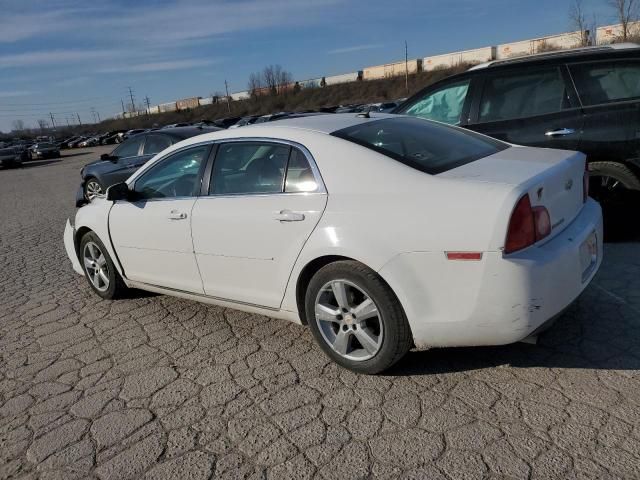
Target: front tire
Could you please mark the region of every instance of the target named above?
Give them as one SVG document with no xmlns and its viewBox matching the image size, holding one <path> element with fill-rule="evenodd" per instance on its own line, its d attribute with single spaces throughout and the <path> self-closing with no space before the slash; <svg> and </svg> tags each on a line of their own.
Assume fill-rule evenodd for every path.
<svg viewBox="0 0 640 480">
<path fill-rule="evenodd" d="M 105 246 L 94 232 L 89 232 L 82 237 L 80 244 L 80 259 L 87 281 L 94 292 L 102 298 L 111 300 L 121 298 L 128 290 L 114 264 Z"/>
<path fill-rule="evenodd" d="M 389 368 L 403 357 L 411 347 L 412 339 L 410 328 L 400 302 L 387 284 L 372 270 L 356 261 L 338 261 L 321 268 L 311 279 L 305 295 L 305 311 L 309 326 L 316 340 L 325 353 L 334 361 L 340 365 L 355 372 L 369 374 L 377 374 Z"/>
</svg>

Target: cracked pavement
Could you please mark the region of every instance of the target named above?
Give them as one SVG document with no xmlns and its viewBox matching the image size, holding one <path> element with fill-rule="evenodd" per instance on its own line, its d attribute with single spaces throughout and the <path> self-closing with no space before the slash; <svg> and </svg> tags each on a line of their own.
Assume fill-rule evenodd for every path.
<svg viewBox="0 0 640 480">
<path fill-rule="evenodd" d="M 322 354 L 306 328 L 278 320 L 162 296 L 149 295 L 113 302 L 100 300 L 72 270 L 61 241 L 65 221 L 72 213 L 80 166 L 112 148 L 65 151 L 63 160 L 29 162 L 20 170 L 0 170 L 0 478 L 93 478 L 108 479 L 145 478 L 293 478 L 352 479 L 361 478 L 464 479 L 485 478 L 640 478 L 640 243 L 607 244 L 602 269 L 585 293 L 534 346 L 525 344 L 488 348 L 466 348 L 413 352 L 384 376 L 360 376 L 337 367 Z"/>
</svg>

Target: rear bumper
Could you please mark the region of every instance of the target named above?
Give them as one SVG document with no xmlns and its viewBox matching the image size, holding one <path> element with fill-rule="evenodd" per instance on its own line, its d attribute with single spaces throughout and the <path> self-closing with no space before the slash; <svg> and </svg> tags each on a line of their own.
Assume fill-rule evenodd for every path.
<svg viewBox="0 0 640 480">
<path fill-rule="evenodd" d="M 75 244 L 75 229 L 71 225 L 70 221 L 68 219 L 65 226 L 64 235 L 64 244 L 67 255 L 72 264 L 74 271 L 79 274 L 84 276 L 84 272 L 82 267 L 80 263 Z"/>
<path fill-rule="evenodd" d="M 512 343 L 523 339 L 535 332 L 574 302 L 594 277 L 602 261 L 602 218 L 600 206 L 590 198 L 576 219 L 558 235 L 545 244 L 529 248 L 518 254 L 503 256 L 502 252 L 484 252 L 482 261 L 448 261 L 443 252 L 416 252 L 399 255 L 381 269 L 380 274 L 387 280 L 399 297 L 411 326 L 416 346 L 420 348 L 452 346 L 495 345 Z M 595 232 L 597 239 L 597 258 L 591 266 L 585 269 L 581 266 L 580 247 Z"/>
</svg>

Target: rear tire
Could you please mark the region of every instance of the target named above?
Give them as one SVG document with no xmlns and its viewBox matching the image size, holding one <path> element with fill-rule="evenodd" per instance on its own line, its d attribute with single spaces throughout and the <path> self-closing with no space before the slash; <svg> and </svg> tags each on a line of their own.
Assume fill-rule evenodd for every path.
<svg viewBox="0 0 640 480">
<path fill-rule="evenodd" d="M 104 245 L 99 238 L 94 232 L 88 232 L 82 238 L 80 244 L 80 257 L 79 259 L 90 287 L 94 292 L 102 298 L 111 300 L 121 298 L 126 294 L 128 290 L 115 266 L 113 261 Z"/>
<path fill-rule="evenodd" d="M 316 340 L 325 353 L 334 361 L 343 367 L 359 373 L 376 374 L 388 369 L 405 355 L 412 345 L 412 337 L 409 325 L 401 305 L 391 288 L 373 271 L 361 263 L 354 261 L 338 261 L 322 268 L 312 277 L 305 295 L 305 310 L 309 326 Z"/>
<path fill-rule="evenodd" d="M 605 241 L 619 241 L 629 237 L 633 238 L 636 226 L 629 222 L 629 218 L 633 218 L 634 213 L 640 204 L 640 180 L 636 174 L 625 165 L 617 162 L 591 162 L 589 166 L 590 181 L 589 190 L 590 196 L 600 203 L 603 211 Z"/>
</svg>

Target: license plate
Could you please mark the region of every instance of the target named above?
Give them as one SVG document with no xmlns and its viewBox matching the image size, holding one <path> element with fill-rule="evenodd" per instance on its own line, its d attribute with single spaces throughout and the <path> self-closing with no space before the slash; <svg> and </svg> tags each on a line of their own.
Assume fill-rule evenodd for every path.
<svg viewBox="0 0 640 480">
<path fill-rule="evenodd" d="M 580 246 L 580 262 L 582 273 L 582 281 L 584 282 L 589 277 L 596 265 L 598 253 L 597 237 L 594 230 L 589 236 Z"/>
</svg>

